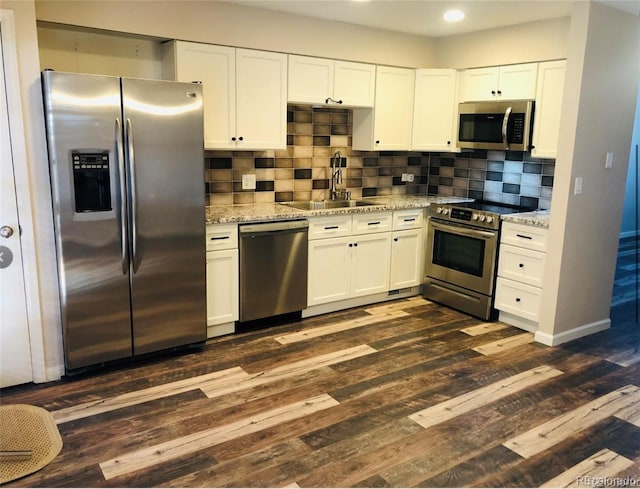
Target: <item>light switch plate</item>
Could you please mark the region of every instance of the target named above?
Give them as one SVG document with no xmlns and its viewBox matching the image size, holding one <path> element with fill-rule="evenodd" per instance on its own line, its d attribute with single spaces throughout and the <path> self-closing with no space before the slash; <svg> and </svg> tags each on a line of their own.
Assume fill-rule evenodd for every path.
<svg viewBox="0 0 640 489">
<path fill-rule="evenodd" d="M 583 177 L 576 177 L 575 180 L 574 191 L 574 195 L 578 195 L 582 193 L 583 187 Z"/>
<path fill-rule="evenodd" d="M 608 168 L 612 168 L 613 162 L 613 153 L 611 152 L 607 152 L 606 155 L 605 164 L 605 168 L 610 169 Z"/>
</svg>

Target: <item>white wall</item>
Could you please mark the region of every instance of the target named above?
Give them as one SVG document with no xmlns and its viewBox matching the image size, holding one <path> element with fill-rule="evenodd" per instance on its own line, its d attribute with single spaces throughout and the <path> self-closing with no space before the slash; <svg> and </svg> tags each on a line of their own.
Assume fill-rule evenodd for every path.
<svg viewBox="0 0 640 489">
<path fill-rule="evenodd" d="M 29 326 L 32 345 L 32 361 L 34 365 L 34 381 L 39 382 L 59 378 L 63 362 L 60 315 L 51 202 L 39 65 L 34 2 L 26 0 L 2 0 L 1 8 L 13 12 L 17 46 L 23 121 L 27 159 L 27 168 L 16 168 L 16 189 L 21 226 Z"/>
<path fill-rule="evenodd" d="M 533 22 L 509 27 L 435 39 L 436 63 L 438 67 L 463 68 L 532 62 L 543 60 L 563 59 L 567 57 L 567 51 L 570 17 Z"/>
<path fill-rule="evenodd" d="M 252 8 L 224 2 L 183 0 L 179 1 L 155 1 L 133 0 L 122 1 L 102 0 L 37 0 L 36 7 L 38 20 L 151 36 L 159 38 L 185 40 L 307 55 L 409 67 L 431 67 L 434 63 L 433 41 L 425 37 L 363 27 L 339 22 L 322 20 Z"/>
<path fill-rule="evenodd" d="M 640 212 L 638 208 L 639 202 L 639 197 L 636 192 L 636 187 L 638 175 L 636 165 L 636 146 L 640 146 L 640 89 L 638 93 L 630 154 L 627 176 L 621 230 L 620 234 L 622 238 L 637 235 L 638 231 L 636 224 L 636 214 Z"/>
<path fill-rule="evenodd" d="M 540 326 L 535 339 L 548 344 L 556 344 L 610 327 L 609 317 L 614 276 L 627 166 L 639 76 L 640 18 L 597 3 L 589 2 L 575 2 L 573 9 L 560 131 L 561 135 L 555 169 L 548 247 Z M 575 177 L 583 177 L 583 194 L 573 195 Z M 610 150 L 614 155 L 614 168 L 604 169 L 605 155 Z"/>
</svg>

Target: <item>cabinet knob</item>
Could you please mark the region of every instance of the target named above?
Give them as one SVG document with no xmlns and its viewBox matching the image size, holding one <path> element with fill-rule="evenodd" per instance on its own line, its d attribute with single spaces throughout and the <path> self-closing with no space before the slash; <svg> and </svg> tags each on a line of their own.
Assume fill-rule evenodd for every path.
<svg viewBox="0 0 640 489">
<path fill-rule="evenodd" d="M 380 140 L 376 140 L 375 143 L 376 144 L 380 144 Z"/>
<path fill-rule="evenodd" d="M 237 139 L 236 137 L 232 137 L 231 140 L 235 142 Z"/>
<path fill-rule="evenodd" d="M 519 266 L 520 268 L 524 268 L 524 264 L 522 263 L 520 263 Z"/>
<path fill-rule="evenodd" d="M 358 245 L 358 243 L 354 243 L 354 247 L 357 247 Z"/>
<path fill-rule="evenodd" d="M 450 145 L 451 143 L 451 141 L 447 141 L 447 143 L 445 144 Z"/>
<path fill-rule="evenodd" d="M 516 302 L 520 302 L 521 300 L 518 296 L 515 300 Z"/>
<path fill-rule="evenodd" d="M 491 93 L 492 95 L 496 95 L 496 91 L 494 90 L 492 90 Z"/>
<path fill-rule="evenodd" d="M 348 244 L 349 247 L 353 247 L 353 244 L 351 243 Z"/>
<path fill-rule="evenodd" d="M 398 240 L 397 236 L 396 238 L 393 239 L 395 243 L 396 242 L 398 241 Z"/>
<path fill-rule="evenodd" d="M 241 136 L 237 139 L 239 139 L 239 141 L 243 141 L 243 137 Z"/>
<path fill-rule="evenodd" d="M 499 95 L 503 94 L 502 93 L 501 90 L 498 90 L 497 93 Z"/>
</svg>

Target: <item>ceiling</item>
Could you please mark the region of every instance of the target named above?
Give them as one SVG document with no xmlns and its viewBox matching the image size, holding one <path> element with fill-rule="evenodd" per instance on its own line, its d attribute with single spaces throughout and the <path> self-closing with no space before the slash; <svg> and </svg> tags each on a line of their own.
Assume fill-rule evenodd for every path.
<svg viewBox="0 0 640 489">
<path fill-rule="evenodd" d="M 570 16 L 571 0 L 226 0 L 232 3 L 258 8 L 388 30 L 432 37 L 439 37 L 509 26 L 540 20 Z M 601 0 L 601 1 L 637 15 L 640 10 L 640 0 Z M 446 23 L 442 18 L 444 12 L 451 8 L 459 8 L 467 14 L 463 21 L 453 24 Z"/>
</svg>

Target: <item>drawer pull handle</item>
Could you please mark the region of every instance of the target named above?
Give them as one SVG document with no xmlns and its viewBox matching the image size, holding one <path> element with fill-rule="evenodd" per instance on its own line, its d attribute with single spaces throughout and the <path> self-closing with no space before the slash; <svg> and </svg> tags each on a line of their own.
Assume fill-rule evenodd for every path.
<svg viewBox="0 0 640 489">
<path fill-rule="evenodd" d="M 522 263 L 520 263 L 519 266 L 520 268 L 524 268 L 524 264 Z"/>
<path fill-rule="evenodd" d="M 406 218 L 405 217 L 404 222 L 413 222 L 417 219 L 415 218 Z"/>
<path fill-rule="evenodd" d="M 520 234 L 516 234 L 517 237 L 519 238 L 531 240 L 533 238 L 530 236 Z"/>
<path fill-rule="evenodd" d="M 340 227 L 336 225 L 334 226 L 325 226 L 324 229 L 326 230 L 330 230 L 337 229 Z"/>
<path fill-rule="evenodd" d="M 219 240 L 223 240 L 230 239 L 230 236 L 224 236 L 220 237 L 210 237 L 210 240 L 214 241 Z"/>
<path fill-rule="evenodd" d="M 515 300 L 516 302 L 520 302 L 521 300 L 518 296 Z"/>
<path fill-rule="evenodd" d="M 368 223 L 369 226 L 374 225 L 378 225 L 382 223 L 379 221 L 371 221 L 373 222 L 368 222 Z"/>
</svg>

